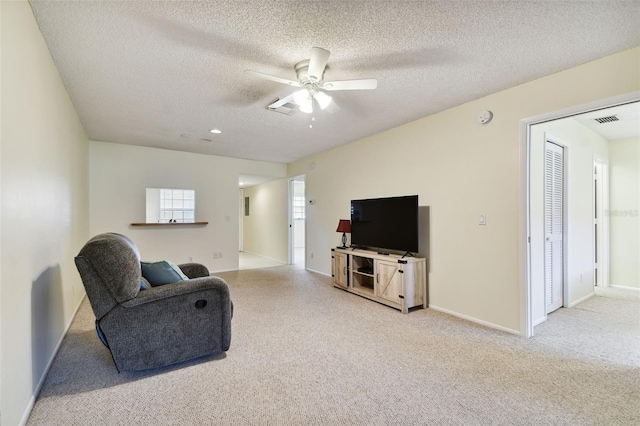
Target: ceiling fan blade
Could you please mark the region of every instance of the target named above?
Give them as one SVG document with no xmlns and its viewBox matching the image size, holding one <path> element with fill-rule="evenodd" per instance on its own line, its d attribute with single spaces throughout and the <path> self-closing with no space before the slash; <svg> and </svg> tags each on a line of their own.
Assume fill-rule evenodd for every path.
<svg viewBox="0 0 640 426">
<path fill-rule="evenodd" d="M 317 82 L 321 80 L 330 55 L 329 51 L 315 46 L 312 50 L 308 70 L 308 77 L 315 79 L 313 81 Z"/>
<path fill-rule="evenodd" d="M 245 72 L 256 76 L 265 79 L 285 84 L 295 87 L 301 87 L 301 84 L 298 82 L 266 74 L 249 70 L 245 70 Z"/>
<path fill-rule="evenodd" d="M 330 91 L 345 90 L 369 90 L 377 88 L 377 79 L 361 79 L 359 80 L 351 80 L 337 81 L 327 82 L 322 85 L 322 89 Z"/>
<path fill-rule="evenodd" d="M 268 105 L 267 108 L 270 109 L 276 109 L 290 102 L 293 102 L 295 93 L 287 96 L 274 102 L 274 103 Z"/>
</svg>

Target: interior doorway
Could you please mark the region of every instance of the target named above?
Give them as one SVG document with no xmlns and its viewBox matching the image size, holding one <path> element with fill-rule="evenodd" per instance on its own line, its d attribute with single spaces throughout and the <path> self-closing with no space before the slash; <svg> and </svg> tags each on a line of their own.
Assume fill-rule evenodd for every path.
<svg viewBox="0 0 640 426">
<path fill-rule="evenodd" d="M 640 243 L 640 233 L 632 231 L 630 225 L 640 214 L 636 213 L 638 202 L 629 199 L 629 193 L 640 194 L 638 178 L 623 182 L 631 169 L 634 176 L 638 176 L 640 136 L 640 91 L 527 119 L 522 121 L 522 168 L 523 172 L 522 187 L 525 194 L 521 210 L 522 306 L 521 323 L 524 337 L 534 336 L 534 326 L 546 320 L 545 267 L 545 241 L 547 234 L 544 219 L 544 150 L 546 139 L 539 135 L 549 131 L 555 135 L 561 125 L 566 125 L 581 136 L 570 141 L 570 157 L 565 157 L 565 190 L 571 196 L 564 198 L 565 203 L 563 256 L 565 276 L 563 306 L 570 308 L 599 293 L 597 289 L 609 284 L 612 290 L 624 290 L 640 297 L 640 270 L 637 263 L 624 262 L 630 249 L 637 254 Z M 627 218 L 626 223 L 618 219 L 620 229 L 627 229 L 627 233 L 618 232 L 610 219 Z M 622 286 L 613 282 L 617 270 L 620 276 L 629 277 Z M 615 194 L 623 190 L 626 196 L 616 201 Z M 616 175 L 615 168 L 627 168 Z M 625 244 L 624 251 L 616 248 Z"/>
<path fill-rule="evenodd" d="M 289 263 L 301 268 L 305 268 L 306 252 L 305 248 L 306 244 L 306 208 L 305 185 L 305 175 L 300 175 L 289 180 Z"/>
</svg>

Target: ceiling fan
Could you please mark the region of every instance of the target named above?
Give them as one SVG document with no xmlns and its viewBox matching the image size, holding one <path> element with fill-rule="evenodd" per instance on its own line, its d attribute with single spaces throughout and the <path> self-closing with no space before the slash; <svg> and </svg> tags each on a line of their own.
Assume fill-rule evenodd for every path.
<svg viewBox="0 0 640 426">
<path fill-rule="evenodd" d="M 259 77 L 301 89 L 268 105 L 267 109 L 276 109 L 292 101 L 299 106 L 300 111 L 307 113 L 313 113 L 315 102 L 322 109 L 332 112 L 338 109 L 337 105 L 332 100 L 331 96 L 327 95 L 324 91 L 353 90 L 371 90 L 377 87 L 377 79 L 365 79 L 324 82 L 324 74 L 330 52 L 324 48 L 314 47 L 311 52 L 310 59 L 304 60 L 295 64 L 294 68 L 297 77 L 297 81 L 290 80 L 250 70 L 244 71 Z"/>
</svg>

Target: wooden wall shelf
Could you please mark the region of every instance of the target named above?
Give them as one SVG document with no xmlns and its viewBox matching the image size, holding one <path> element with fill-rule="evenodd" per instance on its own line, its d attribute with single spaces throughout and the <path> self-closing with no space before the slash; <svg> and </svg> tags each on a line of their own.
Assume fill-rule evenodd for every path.
<svg viewBox="0 0 640 426">
<path fill-rule="evenodd" d="M 147 227 L 150 226 L 154 227 L 161 226 L 194 226 L 205 226 L 209 223 L 205 221 L 206 222 L 199 222 L 177 223 L 131 223 L 131 226 L 143 226 Z"/>
</svg>

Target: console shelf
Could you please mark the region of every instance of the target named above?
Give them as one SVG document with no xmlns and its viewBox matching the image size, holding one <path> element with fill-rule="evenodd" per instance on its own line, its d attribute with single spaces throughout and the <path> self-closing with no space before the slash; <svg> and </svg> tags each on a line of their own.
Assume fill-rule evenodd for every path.
<svg viewBox="0 0 640 426">
<path fill-rule="evenodd" d="M 334 280 L 334 286 L 344 290 L 378 302 L 399 310 L 406 314 L 410 308 L 418 306 L 427 307 L 426 266 L 426 258 L 402 257 L 398 255 L 384 255 L 371 251 L 356 249 L 332 249 L 332 276 Z"/>
</svg>

